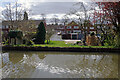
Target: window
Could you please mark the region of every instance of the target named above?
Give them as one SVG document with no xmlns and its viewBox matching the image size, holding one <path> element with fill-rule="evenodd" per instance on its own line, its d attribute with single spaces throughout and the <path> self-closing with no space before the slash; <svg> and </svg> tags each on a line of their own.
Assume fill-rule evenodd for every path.
<svg viewBox="0 0 120 80">
<path fill-rule="evenodd" d="M 90 29 L 94 29 L 94 27 L 90 27 Z"/>
<path fill-rule="evenodd" d="M 67 29 L 71 29 L 71 26 L 67 26 Z"/>
<path fill-rule="evenodd" d="M 8 28 L 7 24 L 6 27 L 7 28 Z"/>
<path fill-rule="evenodd" d="M 4 28 L 6 27 L 2 25 L 2 28 Z"/>
<path fill-rule="evenodd" d="M 67 31 L 67 33 L 71 33 L 71 31 Z"/>
<path fill-rule="evenodd" d="M 59 27 L 59 29 L 64 29 L 64 27 Z"/>
<path fill-rule="evenodd" d="M 81 30 L 73 30 L 73 33 L 81 33 Z"/>
<path fill-rule="evenodd" d="M 74 29 L 78 29 L 79 27 L 78 26 L 74 26 Z"/>
<path fill-rule="evenodd" d="M 83 27 L 83 29 L 88 29 L 88 27 Z"/>
</svg>

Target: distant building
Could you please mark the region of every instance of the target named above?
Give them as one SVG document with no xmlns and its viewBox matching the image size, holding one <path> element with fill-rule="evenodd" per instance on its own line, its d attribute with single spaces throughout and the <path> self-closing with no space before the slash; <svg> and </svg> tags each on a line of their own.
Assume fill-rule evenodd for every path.
<svg viewBox="0 0 120 80">
<path fill-rule="evenodd" d="M 58 32 L 61 32 L 63 39 L 81 39 L 79 40 L 83 39 L 84 35 L 84 33 L 88 34 L 92 32 L 96 33 L 96 28 L 90 23 L 88 23 L 88 25 L 86 27 L 78 25 L 76 22 L 73 21 L 69 23 L 65 26 L 61 26 L 56 29 Z"/>
</svg>

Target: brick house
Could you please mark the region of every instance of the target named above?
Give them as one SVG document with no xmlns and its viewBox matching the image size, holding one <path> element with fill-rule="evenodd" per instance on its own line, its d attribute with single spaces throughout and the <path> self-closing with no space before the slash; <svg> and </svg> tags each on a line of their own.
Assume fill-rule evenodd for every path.
<svg viewBox="0 0 120 80">
<path fill-rule="evenodd" d="M 40 22 L 44 22 L 44 23 L 46 27 L 46 22 L 42 20 L 20 20 L 18 21 L 11 21 L 13 22 L 9 21 L 2 21 L 2 35 L 3 39 L 7 40 L 5 39 L 7 39 L 7 35 L 10 29 L 11 30 L 22 30 L 23 34 L 27 34 L 29 32 L 36 32 L 36 30 L 38 26 L 40 23 Z"/>
<path fill-rule="evenodd" d="M 96 34 L 96 29 L 90 22 L 90 20 L 86 27 L 78 25 L 76 22 L 73 21 L 67 24 L 68 25 L 58 27 L 57 30 L 59 32 L 61 32 L 63 40 L 64 39 L 77 39 L 82 40 L 84 36 L 84 33 L 88 34 L 92 32 L 95 32 Z"/>
<path fill-rule="evenodd" d="M 25 11 L 23 20 L 19 20 L 7 21 L 9 20 L 5 21 L 2 21 L 1 25 L 2 23 L 2 41 L 6 41 L 8 37 L 7 36 L 7 35 L 10 29 L 11 30 L 21 30 L 22 31 L 24 35 L 26 35 L 31 32 L 36 32 L 37 28 L 41 21 L 42 22 L 43 22 L 45 26 L 46 29 L 46 21 L 44 20 L 29 20 L 28 17 L 27 13 Z"/>
</svg>

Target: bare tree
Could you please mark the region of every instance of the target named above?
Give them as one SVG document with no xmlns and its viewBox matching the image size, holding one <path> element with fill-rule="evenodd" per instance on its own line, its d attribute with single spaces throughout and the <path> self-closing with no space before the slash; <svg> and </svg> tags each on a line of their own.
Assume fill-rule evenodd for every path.
<svg viewBox="0 0 120 80">
<path fill-rule="evenodd" d="M 107 17 L 112 24 L 113 24 L 114 28 L 113 31 L 114 29 L 115 36 L 115 40 L 114 38 L 115 43 L 114 41 L 116 47 L 120 47 L 120 7 L 119 9 L 120 5 L 120 1 L 116 2 L 99 2 L 97 3 L 99 7 L 102 11 L 104 14 L 105 16 L 107 13 Z"/>
<path fill-rule="evenodd" d="M 46 28 L 46 35 L 47 45 L 50 41 L 51 36 L 55 33 L 54 27 L 56 26 L 53 25 L 48 25 Z"/>
<path fill-rule="evenodd" d="M 43 20 L 46 20 L 46 14 L 42 13 L 41 16 Z"/>
<path fill-rule="evenodd" d="M 16 2 L 16 3 L 12 5 L 13 4 L 8 3 L 10 4 L 6 5 L 6 7 L 4 11 L 2 11 L 2 15 L 3 15 L 5 20 L 9 20 L 10 21 L 17 20 L 15 21 L 23 19 L 22 18 L 22 13 L 24 9 Z"/>
<path fill-rule="evenodd" d="M 84 29 L 85 28 L 89 26 L 90 20 L 90 13 L 87 12 L 93 10 L 93 8 L 91 7 L 88 8 L 83 2 L 79 2 L 73 5 L 74 6 L 78 6 L 78 9 L 74 9 L 74 8 L 70 11 L 69 15 L 75 15 L 78 20 L 78 24 L 85 27 L 83 27 L 83 28 L 84 38 L 83 43 L 85 44 L 83 45 L 87 45 L 84 43 L 86 42 L 86 38 L 87 32 L 86 34 L 86 29 Z"/>
<path fill-rule="evenodd" d="M 108 15 L 103 13 L 103 12 L 101 12 L 101 10 L 95 10 L 94 17 L 93 18 L 95 18 L 95 20 L 94 20 L 94 25 L 96 27 L 97 33 L 99 33 L 101 35 L 101 37 L 97 36 L 102 46 L 104 46 L 104 44 L 106 42 L 106 40 L 108 40 L 107 42 L 109 42 L 109 45 L 112 45 L 113 44 L 113 42 L 111 42 L 111 40 L 114 40 L 115 37 L 115 34 L 113 33 L 114 32 L 111 25 L 108 24 L 111 24 L 109 19 L 109 20 Z M 112 38 L 110 39 L 110 38 Z M 96 18 L 95 17 L 96 17 Z M 108 39 L 109 39 L 109 40 Z"/>
<path fill-rule="evenodd" d="M 51 23 L 52 21 L 55 25 L 59 25 L 58 24 L 60 20 L 59 20 L 57 15 L 53 15 L 52 20 L 51 18 Z"/>
<path fill-rule="evenodd" d="M 33 35 L 36 31 L 36 25 L 34 21 L 35 20 L 27 20 L 25 21 L 18 21 L 16 24 L 18 25 L 17 30 L 21 30 L 22 31 L 24 35 L 23 34 L 24 39 L 29 40 L 27 41 L 31 40 L 34 35 Z"/>
<path fill-rule="evenodd" d="M 64 23 L 64 27 L 69 20 L 70 20 L 68 15 L 66 14 L 62 17 L 61 22 L 62 23 Z"/>
<path fill-rule="evenodd" d="M 7 4 L 5 10 L 2 11 L 2 14 L 4 18 L 4 20 L 10 21 L 12 23 L 10 25 L 13 29 L 13 21 L 16 20 L 14 21 L 21 20 L 22 19 L 22 15 L 23 9 L 16 1 L 16 3 L 12 5 L 10 2 L 8 5 Z"/>
</svg>

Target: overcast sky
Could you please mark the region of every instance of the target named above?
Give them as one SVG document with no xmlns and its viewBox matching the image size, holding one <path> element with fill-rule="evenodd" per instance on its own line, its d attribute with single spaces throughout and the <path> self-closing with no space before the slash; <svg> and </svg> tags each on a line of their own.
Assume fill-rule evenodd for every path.
<svg viewBox="0 0 120 80">
<path fill-rule="evenodd" d="M 26 11 L 30 11 L 29 14 L 29 18 L 38 19 L 42 16 L 39 16 L 44 13 L 46 16 L 46 17 L 50 18 L 55 14 L 60 16 L 57 17 L 60 17 L 69 12 L 72 7 L 73 9 L 73 4 L 77 3 L 75 2 L 30 2 L 28 3 L 21 3 L 24 8 L 25 6 Z M 10 2 L 3 2 L 1 7 L 0 5 L 0 9 L 3 10 L 4 10 L 5 6 Z"/>
<path fill-rule="evenodd" d="M 78 6 L 75 6 L 73 5 L 79 2 L 83 2 L 85 5 L 89 6 L 88 5 L 87 1 L 88 2 L 91 0 L 1 0 L 0 8 L 0 12 L 5 9 L 5 6 L 9 3 L 13 3 L 13 5 L 16 1 L 20 4 L 27 10 L 25 11 L 30 11 L 29 14 L 29 18 L 36 19 L 41 19 L 41 14 L 45 14 L 47 18 L 51 18 L 54 16 L 52 15 L 56 15 L 59 17 L 57 18 L 62 18 L 63 16 L 64 15 L 70 12 L 70 10 L 74 8 L 78 8 Z"/>
<path fill-rule="evenodd" d="M 76 4 L 73 2 L 47 2 L 43 3 L 40 2 L 36 4 L 35 2 L 33 6 L 32 4 L 30 8 L 31 10 L 31 11 L 33 14 L 34 15 L 38 16 L 42 13 L 46 14 L 49 19 L 51 17 L 55 14 L 60 16 L 58 17 L 60 17 L 65 14 L 69 12 L 72 7 L 73 9 L 73 4 Z"/>
<path fill-rule="evenodd" d="M 26 12 L 28 10 L 30 10 L 29 16 L 30 17 L 28 18 L 39 19 L 41 14 L 43 13 L 47 15 L 46 16 L 49 18 L 53 16 L 52 15 L 56 14 L 60 16 L 57 17 L 60 17 L 67 13 L 69 13 L 70 10 L 76 6 L 74 6 L 72 5 L 78 2 L 82 2 L 86 5 L 88 6 L 90 5 L 86 2 L 97 1 L 103 1 L 101 0 L 0 0 L 0 12 L 5 9 L 5 6 L 9 3 L 15 3 L 16 1 L 20 4 L 25 8 L 26 8 Z M 1 19 L 1 15 L 0 17 Z"/>
</svg>

